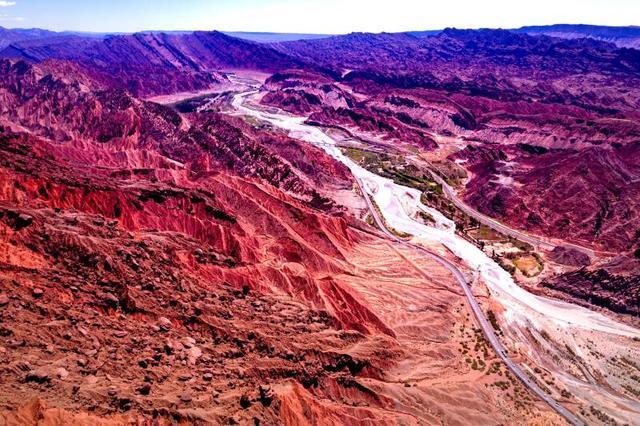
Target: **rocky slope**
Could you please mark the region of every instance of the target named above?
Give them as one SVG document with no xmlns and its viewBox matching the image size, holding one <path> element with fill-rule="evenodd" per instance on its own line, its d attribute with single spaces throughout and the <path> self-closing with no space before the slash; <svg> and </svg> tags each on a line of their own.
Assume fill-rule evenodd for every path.
<svg viewBox="0 0 640 426">
<path fill-rule="evenodd" d="M 608 251 L 629 251 L 635 248 L 638 223 L 636 201 L 638 172 L 637 143 L 640 137 L 637 110 L 640 94 L 636 89 L 640 73 L 640 53 L 594 40 L 566 40 L 491 30 L 475 31 L 447 30 L 436 36 L 420 38 L 405 34 L 353 34 L 325 39 L 282 43 L 280 49 L 300 58 L 306 57 L 335 72 L 334 78 L 303 78 L 294 74 L 279 74 L 270 79 L 263 102 L 310 115 L 310 121 L 345 128 L 365 139 L 386 140 L 391 146 L 406 143 L 430 151 L 438 146 L 437 138 L 451 138 L 456 142 L 439 150 L 445 156 L 463 150 L 449 159 L 464 162 L 472 174 L 464 192 L 466 200 L 484 212 L 515 226 L 556 237 L 573 238 Z"/>
<path fill-rule="evenodd" d="M 158 175 L 165 168 L 168 175 L 185 173 L 167 158 L 152 167 L 158 174 L 137 167 L 129 176 L 112 167 L 84 166 L 47 143 L 22 136 L 2 135 L 2 293 L 1 298 L 3 378 L 2 399 L 11 408 L 36 394 L 63 408 L 89 410 L 103 416 L 122 412 L 192 422 L 224 422 L 236 415 L 249 420 L 254 416 L 267 423 L 277 422 L 279 409 L 271 386 L 278 383 L 299 383 L 308 389 L 325 380 L 346 380 L 360 373 L 371 360 L 340 354 L 366 334 L 391 333 L 380 320 L 337 283 L 318 282 L 318 274 L 337 271 L 340 255 L 336 243 L 347 249 L 354 242 L 342 219 L 315 214 L 287 197 L 260 184 L 222 173 L 179 185 Z M 308 258 L 302 273 L 295 267 L 301 256 Z M 336 292 L 343 297 L 335 312 L 324 300 L 338 304 Z M 314 335 L 323 335 L 322 350 L 315 345 Z M 323 292 L 330 291 L 334 298 L 326 300 Z M 358 329 L 360 333 L 350 334 L 342 329 Z M 288 223 L 295 213 L 300 223 Z"/>
<path fill-rule="evenodd" d="M 476 209 L 516 228 L 598 249 L 614 259 L 582 271 L 549 279 L 544 284 L 579 300 L 637 316 L 637 286 L 633 277 L 639 273 L 636 258 L 640 246 L 639 191 L 640 175 L 638 108 L 640 100 L 638 51 L 618 48 L 612 44 L 592 39 L 564 39 L 503 31 L 463 31 L 450 29 L 427 37 L 414 37 L 408 34 L 359 34 L 279 44 L 279 50 L 299 58 L 309 58 L 332 73 L 278 73 L 267 81 L 263 103 L 308 116 L 310 122 L 342 129 L 351 138 L 365 142 L 373 149 L 415 157 L 464 168 L 468 177 L 457 182 L 459 195 Z"/>
<path fill-rule="evenodd" d="M 0 49 L 3 49 L 13 43 L 31 40 L 40 40 L 56 36 L 58 34 L 52 31 L 37 29 L 9 29 L 0 26 Z"/>
<path fill-rule="evenodd" d="M 211 111 L 181 115 L 170 108 L 139 99 L 94 77 L 76 64 L 52 61 L 35 65 L 20 61 L 3 61 L 1 70 L 0 191 L 0 307 L 1 421 L 11 424 L 41 422 L 122 424 L 130 423 L 297 424 L 308 421 L 318 424 L 364 424 L 374 417 L 379 424 L 418 423 L 418 419 L 458 424 L 471 417 L 482 423 L 555 417 L 516 384 L 508 393 L 493 385 L 507 374 L 499 368 L 486 373 L 465 363 L 460 347 L 487 365 L 497 360 L 472 328 L 463 295 L 453 289 L 449 273 L 436 264 L 421 260 L 429 275 L 416 268 L 415 251 L 390 245 L 330 198 L 336 193 L 358 205 L 348 170 L 318 150 L 280 133 Z M 514 392 L 532 403 L 513 398 Z"/>
<path fill-rule="evenodd" d="M 563 274 L 543 282 L 543 286 L 566 293 L 576 299 L 586 302 L 605 307 L 615 312 L 636 316 L 640 315 L 638 308 L 640 304 L 640 277 L 636 275 L 616 274 L 604 269 L 588 270 L 583 269 Z"/>
<path fill-rule="evenodd" d="M 41 62 L 49 59 L 70 60 L 84 67 L 94 79 L 102 81 L 110 86 L 125 89 L 137 96 L 148 96 L 208 89 L 223 79 L 217 72 L 221 69 L 246 69 L 272 71 L 296 66 L 299 62 L 262 44 L 235 38 L 216 31 L 181 34 L 151 33 L 139 33 L 130 35 L 108 36 L 103 39 L 92 39 L 74 36 L 68 36 L 13 43 L 0 52 L 0 58 L 19 58 L 34 62 Z"/>
<path fill-rule="evenodd" d="M 278 378 L 299 376 L 282 363 L 296 364 L 301 354 L 282 332 L 305 343 L 305 325 L 316 315 L 319 327 L 311 325 L 318 334 L 328 327 L 340 342 L 340 329 L 356 328 L 363 333 L 389 333 L 389 329 L 336 283 L 321 285 L 316 276 L 338 270 L 343 250 L 355 243 L 344 219 L 324 215 L 313 207 L 331 209 L 311 187 L 326 185 L 350 186 L 343 169 L 327 167 L 331 175 L 307 176 L 269 149 L 273 135 L 255 135 L 238 120 L 229 121 L 217 115 L 203 117 L 201 126 L 186 128 L 182 118 L 169 109 L 139 101 L 120 91 L 95 92 L 55 74 L 32 78 L 45 70 L 17 62 L 8 72 L 28 94 L 23 98 L 9 89 L 13 114 L 4 118 L 30 133 L 17 135 L 4 128 L 2 136 L 2 299 L 4 394 L 16 404 L 24 397 L 39 394 L 67 406 L 74 399 L 76 407 L 97 409 L 101 414 L 122 411 L 146 412 L 144 397 L 158 398 L 152 406 L 160 416 L 217 422 L 258 402 L 267 416 L 273 397 L 271 389 L 245 388 L 246 396 L 235 387 L 246 387 L 244 368 L 259 364 L 268 369 L 269 361 L 257 361 L 252 354 L 278 360 L 267 375 Z M 225 408 L 209 414 L 177 413 L 172 404 L 198 408 L 204 395 L 209 405 L 213 385 L 232 390 Z M 67 98 L 85 120 L 66 115 L 40 102 L 37 115 L 21 102 L 31 102 L 35 92 L 43 99 Z M 321 288 L 341 293 L 350 309 L 329 314 Z M 304 148 L 291 141 L 288 149 L 299 154 L 291 159 L 304 167 Z M 320 371 L 330 371 L 326 352 L 318 353 Z M 308 387 L 318 380 L 314 372 L 298 381 Z M 31 119 L 36 115 L 47 123 L 46 129 Z M 303 274 L 293 266 L 304 257 Z M 42 328 L 43 335 L 30 333 L 33 327 Z M 224 366 L 224 360 L 240 366 Z M 268 328 L 269 336 L 259 334 Z"/>
<path fill-rule="evenodd" d="M 591 38 L 613 43 L 620 47 L 634 48 L 636 49 L 640 48 L 640 28 L 636 26 L 624 27 L 599 26 L 595 25 L 584 25 L 558 24 L 557 25 L 539 26 L 529 26 L 520 28 L 512 31 L 536 35 L 541 34 L 554 37 L 570 39 L 583 38 Z"/>
<path fill-rule="evenodd" d="M 595 243 L 604 250 L 615 252 L 629 251 L 637 245 L 640 222 L 635 213 L 640 183 L 637 179 L 640 170 L 639 145 L 634 143 L 623 147 L 596 147 L 579 150 L 562 149 L 547 151 L 523 145 L 507 149 L 467 149 L 457 154 L 455 158 L 466 161 L 465 165 L 474 173 L 474 178 L 467 187 L 467 202 L 479 207 L 481 211 L 496 217 L 508 217 L 510 222 L 521 228 L 557 236 L 569 241 Z"/>
</svg>

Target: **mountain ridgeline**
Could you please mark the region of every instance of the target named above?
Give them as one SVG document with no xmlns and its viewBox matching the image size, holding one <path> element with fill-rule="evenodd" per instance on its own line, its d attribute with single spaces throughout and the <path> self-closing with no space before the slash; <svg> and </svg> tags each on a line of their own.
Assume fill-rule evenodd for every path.
<svg viewBox="0 0 640 426">
<path fill-rule="evenodd" d="M 558 424 L 563 420 L 509 371 L 505 357 L 531 365 L 532 381 L 547 384 L 552 398 L 589 419 L 610 420 L 600 408 L 623 406 L 636 365 L 624 358 L 638 352 L 637 340 L 588 328 L 602 318 L 544 298 L 553 313 L 580 312 L 587 325 L 563 327 L 534 328 L 534 319 L 547 324 L 533 294 L 525 304 L 510 294 L 515 278 L 547 296 L 608 310 L 629 323 L 637 322 L 640 289 L 640 50 L 634 49 L 634 30 L 560 26 L 514 30 L 448 30 L 391 34 L 355 33 L 337 36 L 206 32 L 148 32 L 132 34 L 92 34 L 0 29 L 0 376 L 0 424 L 372 424 Z M 437 225 L 497 271 L 495 283 L 481 273 L 469 296 L 459 284 L 474 264 L 426 241 L 422 248 L 375 227 L 375 210 L 362 195 L 368 191 L 347 165 L 308 141 L 330 136 L 345 154 L 373 172 L 420 190 L 403 193 L 442 212 L 448 219 L 427 208 L 410 218 L 426 230 Z M 468 303 L 481 294 L 491 324 L 475 323 Z M 509 352 L 491 344 L 477 324 L 492 327 Z M 493 224 L 499 220 L 500 232 L 465 214 L 473 209 Z M 534 248 L 512 236 L 526 235 L 547 245 Z M 601 382 L 616 395 L 591 398 Z M 483 254 L 485 240 L 504 252 Z M 587 356 L 602 373 L 592 378 Z M 270 113 L 277 110 L 296 115 L 295 120 Z M 455 229 L 448 220 L 470 225 Z"/>
</svg>

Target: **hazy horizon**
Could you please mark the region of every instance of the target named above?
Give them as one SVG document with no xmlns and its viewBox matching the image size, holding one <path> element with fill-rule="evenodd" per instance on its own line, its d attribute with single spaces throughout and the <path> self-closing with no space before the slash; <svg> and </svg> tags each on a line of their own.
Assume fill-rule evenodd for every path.
<svg viewBox="0 0 640 426">
<path fill-rule="evenodd" d="M 340 33 L 300 32 L 260 31 L 211 28 L 179 29 L 144 29 L 132 31 L 97 31 L 75 30 L 64 29 L 60 30 L 48 28 L 39 27 L 17 26 L 13 27 L 0 24 L 0 28 L 11 30 L 41 30 L 50 31 L 58 33 L 71 33 L 84 34 L 107 35 L 143 33 L 148 32 L 186 33 L 200 31 L 216 31 L 224 33 L 268 34 L 297 35 L 324 35 L 328 36 L 337 35 L 342 35 L 361 31 L 356 31 Z M 424 28 L 412 29 L 394 32 L 386 31 L 372 32 L 374 31 L 362 31 L 367 33 L 406 33 L 436 31 L 442 31 L 448 28 L 463 30 L 502 29 L 506 29 L 510 30 L 531 27 L 539 27 L 568 25 L 579 26 L 581 25 L 588 26 L 618 28 L 636 28 L 640 29 L 640 25 L 605 25 L 589 23 L 580 23 L 570 24 L 563 22 L 549 24 L 534 24 L 521 26 L 501 27 L 458 27 Z"/>
<path fill-rule="evenodd" d="M 638 26 L 634 18 L 640 16 L 640 3 L 633 0 L 570 0 L 560 3 L 554 0 L 541 0 L 537 3 L 500 0 L 488 0 L 482 3 L 470 0 L 450 0 L 445 6 L 434 1 L 406 0 L 387 1 L 341 0 L 235 0 L 186 0 L 179 3 L 168 0 L 121 0 L 85 2 L 80 0 L 62 0 L 55 2 L 44 0 L 0 0 L 0 26 L 7 28 L 38 28 L 56 31 L 104 33 L 128 33 L 144 31 L 176 31 L 215 30 L 227 32 L 252 32 L 318 34 L 341 34 L 353 32 L 397 32 L 439 30 L 447 27 L 466 28 L 513 28 L 560 24 L 575 24 L 613 26 Z"/>
</svg>

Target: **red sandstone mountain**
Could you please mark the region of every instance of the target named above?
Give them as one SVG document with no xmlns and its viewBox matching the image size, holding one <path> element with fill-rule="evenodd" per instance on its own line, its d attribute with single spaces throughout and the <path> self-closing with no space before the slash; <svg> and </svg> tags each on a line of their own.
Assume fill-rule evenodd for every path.
<svg viewBox="0 0 640 426">
<path fill-rule="evenodd" d="M 569 237 L 610 250 L 629 251 L 636 245 L 638 164 L 636 153 L 640 134 L 638 110 L 640 103 L 640 51 L 617 48 L 610 44 L 588 39 L 566 40 L 491 30 L 475 31 L 446 30 L 436 37 L 419 38 L 404 34 L 354 34 L 323 39 L 282 43 L 279 49 L 299 58 L 305 58 L 337 72 L 333 82 L 316 78 L 314 83 L 294 75 L 278 74 L 270 79 L 264 102 L 298 112 L 311 113 L 311 121 L 381 135 L 390 141 L 407 142 L 429 149 L 434 147 L 431 134 L 453 135 L 470 142 L 468 147 L 481 149 L 455 157 L 468 160 L 474 175 L 466 189 L 466 200 L 487 213 L 522 228 L 554 236 Z M 487 162 L 477 154 L 487 150 L 502 154 Z M 513 186 L 496 183 L 501 176 L 514 181 Z"/>
<path fill-rule="evenodd" d="M 70 60 L 85 67 L 96 79 L 106 82 L 109 86 L 123 88 L 138 96 L 146 96 L 206 89 L 223 79 L 216 72 L 222 69 L 247 69 L 273 71 L 297 66 L 298 61 L 261 44 L 235 38 L 214 31 L 183 34 L 141 33 L 130 35 L 108 36 L 103 39 L 91 39 L 74 36 L 63 36 L 55 38 L 13 43 L 0 53 L 0 57 L 25 59 L 38 62 L 50 59 Z"/>
<path fill-rule="evenodd" d="M 483 422 L 542 417 L 553 418 L 542 405 L 518 405 L 486 385 L 497 373 L 478 375 L 456 350 L 468 338 L 453 331 L 470 321 L 458 307 L 464 296 L 451 290 L 449 273 L 434 262 L 420 262 L 431 271 L 428 278 L 415 267 L 412 250 L 399 246 L 390 252 L 389 243 L 329 198 L 339 191 L 352 193 L 353 181 L 345 168 L 318 149 L 267 129 L 257 129 L 239 119 L 211 112 L 182 115 L 165 106 L 139 100 L 128 93 L 95 80 L 75 64 L 51 61 L 35 65 L 20 61 L 1 62 L 0 195 L 0 355 L 3 408 L 0 418 L 7 423 L 58 422 L 149 422 L 298 424 L 307 420 L 323 424 L 358 424 L 374 417 L 381 425 L 412 421 L 416 416 L 434 421 L 460 421 L 471 416 Z M 408 385 L 413 378 L 431 374 L 448 378 L 440 384 Z M 418 303 L 423 307 L 413 313 L 388 307 Z"/>
<path fill-rule="evenodd" d="M 398 148 L 413 156 L 405 144 L 432 152 L 431 157 L 458 161 L 471 176 L 460 191 L 468 204 L 512 226 L 546 236 L 559 238 L 622 256 L 599 269 L 550 279 L 544 284 L 582 300 L 622 312 L 635 314 L 640 288 L 635 277 L 640 269 L 636 258 L 640 252 L 640 195 L 639 121 L 640 91 L 640 52 L 589 39 L 565 40 L 545 36 L 535 37 L 503 31 L 468 31 L 448 30 L 436 36 L 423 38 L 394 34 L 354 34 L 324 39 L 283 43 L 278 48 L 298 58 L 307 58 L 317 65 L 333 70 L 333 77 L 280 73 L 269 79 L 263 102 L 310 116 L 309 122 L 340 128 L 357 137 L 377 143 L 382 139 L 392 151 Z M 444 139 L 437 143 L 435 133 Z"/>
<path fill-rule="evenodd" d="M 96 422 L 86 411 L 115 422 L 149 420 L 194 422 L 359 423 L 375 418 L 380 424 L 410 423 L 421 417 L 432 423 L 453 422 L 506 423 L 549 416 L 543 407 L 519 404 L 486 385 L 493 376 L 471 370 L 458 346 L 483 348 L 455 331 L 469 322 L 459 307 L 465 301 L 446 271 L 403 246 L 392 247 L 335 200 L 354 193 L 349 171 L 319 150 L 271 130 L 214 112 L 184 113 L 139 98 L 143 96 L 207 89 L 226 79 L 219 71 L 237 68 L 270 72 L 262 102 L 310 117 L 311 122 L 338 128 L 409 152 L 434 153 L 459 161 L 472 174 L 462 194 L 470 204 L 514 226 L 628 254 L 638 246 L 638 120 L 640 65 L 638 53 L 591 40 L 562 40 L 492 31 L 450 31 L 424 40 L 408 35 L 362 34 L 269 46 L 239 40 L 217 33 L 141 34 L 94 40 L 70 37 L 12 44 L 2 55 L 23 58 L 0 61 L 0 283 L 0 359 L 6 384 L 1 390 L 10 412 L 0 414 L 7 422 L 57 418 Z M 623 261 L 603 271 L 584 271 L 551 279 L 545 284 L 583 299 L 596 295 L 602 304 L 626 313 L 637 299 L 637 279 L 624 277 L 635 267 Z M 35 394 L 68 411 L 55 411 L 38 400 L 16 409 Z M 426 387 L 415 378 L 438 377 Z M 437 142 L 436 134 L 454 141 Z"/>
<path fill-rule="evenodd" d="M 321 380 L 322 371 L 352 371 L 357 375 L 366 365 L 349 356 L 328 353 L 329 343 L 315 356 L 304 342 L 305 330 L 331 330 L 326 336 L 341 348 L 340 328 L 391 334 L 388 328 L 336 282 L 317 278 L 340 270 L 344 252 L 360 238 L 343 217 L 326 215 L 314 207 L 330 209 L 317 194 L 316 189 L 351 185 L 344 170 L 330 161 L 322 153 L 276 134 L 257 133 L 245 124 L 213 113 L 188 124 L 170 109 L 137 100 L 117 90 L 94 92 L 73 78 L 20 62 L 4 64 L 4 99 L 12 102 L 2 117 L 29 133 L 16 135 L 4 127 L 1 137 L 2 203 L 0 217 L 2 240 L 2 329 L 10 352 L 2 351 L 4 373 L 3 397 L 14 398 L 61 378 L 62 388 L 99 369 L 109 371 L 109 382 L 82 388 L 79 395 L 101 405 L 102 414 L 115 410 L 143 409 L 136 394 L 175 400 L 186 406 L 205 395 L 201 389 L 180 391 L 181 376 L 218 383 L 220 394 L 230 398 L 223 413 L 209 413 L 200 421 L 220 421 L 243 409 L 242 394 L 257 392 L 263 420 L 279 416 L 271 405 L 275 394 L 268 383 L 284 375 L 307 387 Z M 229 395 L 213 363 L 228 361 L 244 370 L 262 356 L 263 372 L 236 373 Z M 60 325 L 56 330 L 32 341 L 31 327 L 45 328 L 52 319 Z M 37 98 L 73 100 L 79 121 L 64 104 L 53 107 Z M 308 158 L 328 164 L 317 172 L 307 165 Z M 158 324 L 157 336 L 145 330 L 145 324 Z M 338 303 L 336 313 L 327 315 L 328 303 Z M 45 352 L 33 352 L 32 346 L 46 345 Z M 304 271 L 292 267 L 304 258 Z M 304 367 L 295 367 L 301 358 L 307 359 Z M 174 417 L 195 420 L 176 411 Z M 73 350 L 83 358 L 75 362 Z M 286 161 L 277 152 L 287 152 Z"/>
</svg>

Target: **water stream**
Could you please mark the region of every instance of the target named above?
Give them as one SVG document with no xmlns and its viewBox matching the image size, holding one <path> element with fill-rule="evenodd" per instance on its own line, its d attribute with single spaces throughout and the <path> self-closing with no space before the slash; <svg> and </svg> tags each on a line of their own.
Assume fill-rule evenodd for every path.
<svg viewBox="0 0 640 426">
<path fill-rule="evenodd" d="M 292 137 L 314 144 L 348 167 L 352 173 L 362 181 L 366 191 L 376 203 L 388 225 L 397 231 L 409 234 L 412 242 L 431 248 L 443 245 L 452 252 L 486 284 L 492 299 L 498 301 L 504 308 L 502 316 L 508 325 L 506 332 L 512 343 L 529 354 L 532 359 L 547 365 L 570 391 L 585 401 L 585 406 L 590 405 L 604 409 L 621 421 L 635 424 L 640 414 L 640 403 L 623 395 L 621 391 L 611 392 L 610 386 L 620 389 L 622 382 L 611 374 L 606 374 L 608 386 L 604 387 L 590 380 L 588 371 L 584 378 L 576 379 L 581 373 L 567 371 L 550 358 L 549 354 L 534 348 L 530 335 L 551 335 L 557 352 L 569 348 L 578 355 L 578 366 L 589 365 L 593 371 L 600 373 L 612 368 L 609 360 L 622 356 L 640 359 L 640 345 L 636 344 L 640 336 L 640 330 L 619 322 L 600 313 L 577 305 L 532 294 L 516 284 L 512 276 L 476 246 L 456 234 L 454 223 L 439 212 L 422 204 L 420 191 L 399 185 L 391 180 L 372 173 L 358 165 L 343 153 L 335 141 L 320 128 L 305 124 L 306 118 L 265 111 L 258 107 L 248 107 L 247 99 L 258 92 L 254 91 L 235 95 L 232 102 L 237 114 L 250 116 L 284 130 Z M 435 220 L 435 224 L 427 226 L 418 219 L 418 211 L 428 212 Z"/>
<path fill-rule="evenodd" d="M 372 173 L 355 163 L 340 150 L 335 141 L 319 128 L 304 124 L 306 118 L 266 112 L 259 109 L 247 108 L 244 100 L 255 92 L 245 92 L 235 96 L 232 104 L 237 111 L 289 131 L 290 136 L 318 146 L 334 158 L 347 166 L 353 174 L 361 179 L 370 195 L 375 201 L 388 224 L 398 231 L 412 235 L 415 242 L 427 245 L 443 244 L 472 269 L 478 272 L 494 296 L 507 306 L 507 320 L 530 322 L 539 326 L 544 322 L 551 322 L 557 327 L 575 327 L 628 337 L 640 337 L 640 330 L 618 322 L 600 313 L 569 303 L 535 295 L 518 286 L 514 281 L 513 277 L 480 249 L 455 233 L 455 225 L 439 212 L 422 204 L 420 200 L 421 191 L 399 185 L 391 180 Z M 417 211 L 426 211 L 436 220 L 435 226 L 427 226 L 416 219 Z"/>
</svg>

